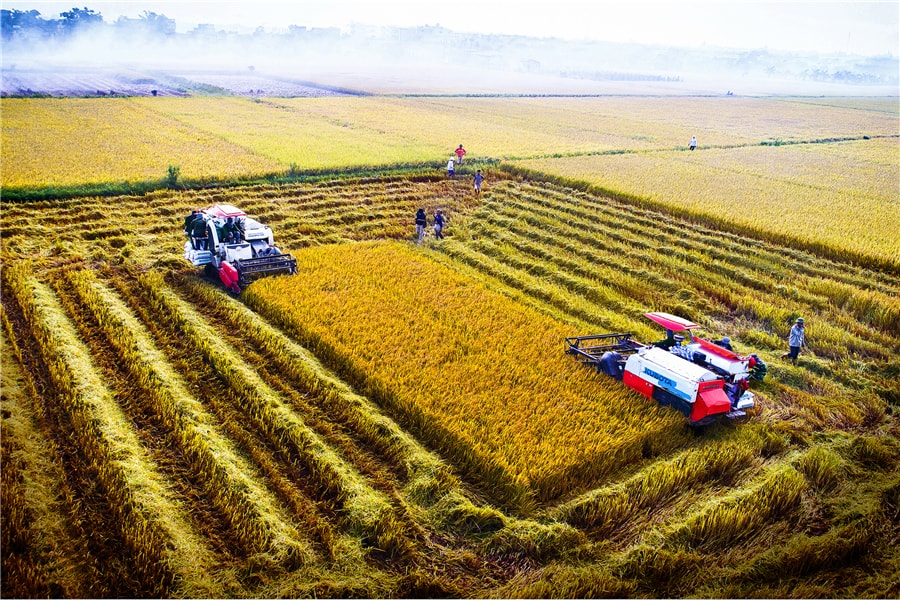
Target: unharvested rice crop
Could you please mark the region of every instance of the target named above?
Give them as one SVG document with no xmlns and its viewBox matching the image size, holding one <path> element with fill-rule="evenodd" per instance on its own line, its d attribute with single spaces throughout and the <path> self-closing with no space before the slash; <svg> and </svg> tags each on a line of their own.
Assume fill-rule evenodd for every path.
<svg viewBox="0 0 900 600">
<path fill-rule="evenodd" d="M 39 101 L 3 98 L 0 102 L 3 117 L 2 134 L 2 187 L 43 187 L 49 185 L 73 185 L 161 180 L 166 176 L 169 165 L 179 166 L 182 178 L 198 179 L 267 173 L 283 168 L 272 158 L 253 153 L 245 147 L 228 142 L 208 132 L 147 111 L 131 99 L 47 99 Z"/>
<path fill-rule="evenodd" d="M 829 144 L 800 144 L 774 147 L 757 146 L 689 152 L 646 152 L 618 155 L 599 155 L 520 161 L 519 165 L 574 180 L 585 181 L 607 190 L 650 200 L 667 206 L 795 239 L 804 244 L 822 243 L 855 253 L 874 256 L 892 263 L 900 262 L 900 241 L 893 224 L 900 220 L 900 206 L 897 202 L 897 184 L 900 179 L 900 148 L 896 137 Z"/>
<path fill-rule="evenodd" d="M 247 303 L 346 361 L 346 373 L 363 374 L 359 383 L 394 405 L 396 414 L 434 440 L 430 442 L 459 456 L 473 474 L 483 470 L 486 484 L 512 486 L 520 494 L 531 489 L 542 501 L 586 484 L 635 459 L 646 440 L 680 439 L 671 433 L 681 427 L 673 416 L 636 399 L 624 403 L 620 391 L 606 379 L 584 377 L 580 367 L 560 352 L 561 339 L 572 333 L 569 328 L 492 292 L 400 245 L 379 244 L 319 248 L 298 253 L 298 276 L 263 280 L 246 292 Z"/>
<path fill-rule="evenodd" d="M 310 98 L 301 104 L 290 104 L 285 100 L 249 100 L 244 98 L 179 100 L 174 98 L 160 98 L 161 102 L 147 102 L 145 98 L 134 100 L 158 115 L 180 121 L 186 127 L 195 128 L 209 135 L 220 137 L 253 153 L 280 162 L 283 170 L 293 164 L 305 170 L 328 168 L 332 169 L 429 161 L 436 161 L 445 154 L 438 145 L 403 135 L 382 126 L 372 126 L 365 117 L 370 111 L 378 115 L 377 107 L 363 99 L 348 97 L 340 99 L 358 116 L 352 119 L 333 118 L 317 113 L 315 106 L 338 102 L 338 98 Z"/>
</svg>

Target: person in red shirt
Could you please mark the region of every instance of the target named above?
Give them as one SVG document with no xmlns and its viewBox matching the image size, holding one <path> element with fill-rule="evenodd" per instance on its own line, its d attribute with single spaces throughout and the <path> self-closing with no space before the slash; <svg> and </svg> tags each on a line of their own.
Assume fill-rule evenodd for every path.
<svg viewBox="0 0 900 600">
<path fill-rule="evenodd" d="M 466 150 L 464 149 L 462 144 L 460 144 L 458 148 L 455 151 L 455 152 L 457 156 L 457 164 L 460 165 L 462 164 L 464 155 L 466 154 Z"/>
</svg>

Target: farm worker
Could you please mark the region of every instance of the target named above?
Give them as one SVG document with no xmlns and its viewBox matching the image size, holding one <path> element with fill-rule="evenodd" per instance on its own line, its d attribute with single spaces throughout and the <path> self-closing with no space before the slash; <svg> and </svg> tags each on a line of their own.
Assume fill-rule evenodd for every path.
<svg viewBox="0 0 900 600">
<path fill-rule="evenodd" d="M 697 141 L 696 136 L 692 136 L 689 145 L 690 150 L 692 151 L 696 148 L 697 144 Z"/>
<path fill-rule="evenodd" d="M 731 345 L 729 337 L 723 337 L 721 340 L 715 341 L 713 343 L 728 350 L 733 351 L 733 347 Z"/>
<path fill-rule="evenodd" d="M 434 227 L 435 237 L 438 239 L 443 239 L 444 237 L 442 231 L 444 224 L 444 218 L 441 209 L 437 209 L 436 213 L 434 216 Z"/>
<path fill-rule="evenodd" d="M 653 343 L 653 346 L 658 347 L 664 349 L 669 349 L 675 345 L 674 331 L 666 328 L 666 339 Z"/>
<path fill-rule="evenodd" d="M 424 209 L 420 207 L 417 211 L 415 217 L 417 243 L 421 243 L 425 236 L 425 228 L 427 225 L 427 218 Z"/>
<path fill-rule="evenodd" d="M 805 340 L 804 320 L 802 317 L 798 317 L 795 323 L 790 330 L 788 343 L 790 350 L 782 355 L 781 358 L 790 358 L 795 365 L 801 348 L 804 344 Z"/>
<path fill-rule="evenodd" d="M 204 250 L 208 249 L 208 243 L 206 227 L 206 220 L 203 214 L 198 212 L 196 217 L 191 224 L 191 233 L 192 233 L 194 249 L 199 250 Z"/>
<path fill-rule="evenodd" d="M 484 176 L 479 168 L 474 176 L 474 188 L 476 194 L 480 194 L 481 190 L 481 186 L 484 179 Z"/>
<path fill-rule="evenodd" d="M 196 217 L 199 211 L 194 208 L 189 215 L 185 217 L 184 222 L 184 226 L 183 228 L 186 234 L 190 235 L 191 224 Z"/>
<path fill-rule="evenodd" d="M 448 162 L 447 167 L 448 177 L 453 177 L 455 173 L 455 171 L 454 160 L 452 156 Z"/>
<path fill-rule="evenodd" d="M 464 149 L 462 144 L 460 144 L 458 148 L 455 151 L 455 152 L 457 156 L 457 164 L 461 165 L 463 161 L 463 158 L 466 153 L 466 150 Z"/>
<path fill-rule="evenodd" d="M 227 217 L 224 229 L 225 236 L 228 241 L 237 243 L 241 241 L 241 231 L 238 224 L 233 217 Z"/>
</svg>

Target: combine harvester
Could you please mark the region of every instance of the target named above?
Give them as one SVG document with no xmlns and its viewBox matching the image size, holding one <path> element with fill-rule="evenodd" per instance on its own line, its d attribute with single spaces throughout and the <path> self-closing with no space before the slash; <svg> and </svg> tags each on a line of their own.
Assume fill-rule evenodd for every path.
<svg viewBox="0 0 900 600">
<path fill-rule="evenodd" d="M 185 232 L 190 238 L 185 244 L 185 258 L 196 266 L 204 266 L 209 274 L 216 273 L 227 289 L 237 294 L 245 287 L 257 279 L 267 276 L 297 273 L 296 260 L 290 254 L 282 254 L 275 248 L 272 229 L 251 218 L 232 205 L 217 204 L 198 212 L 193 221 L 185 222 Z"/>
<path fill-rule="evenodd" d="M 575 355 L 581 362 L 595 367 L 602 372 L 624 382 L 627 386 L 665 406 L 677 408 L 688 418 L 691 425 L 707 425 L 722 416 L 733 418 L 745 416 L 745 410 L 754 407 L 754 394 L 748 390 L 750 379 L 763 380 L 767 367 L 756 355 L 742 356 L 725 347 L 690 334 L 699 325 L 665 312 L 652 312 L 644 315 L 667 330 L 667 339 L 648 345 L 634 340 L 631 333 L 615 333 L 572 337 L 566 338 L 566 352 Z M 684 335 L 676 334 L 681 331 L 687 332 L 687 343 Z"/>
</svg>

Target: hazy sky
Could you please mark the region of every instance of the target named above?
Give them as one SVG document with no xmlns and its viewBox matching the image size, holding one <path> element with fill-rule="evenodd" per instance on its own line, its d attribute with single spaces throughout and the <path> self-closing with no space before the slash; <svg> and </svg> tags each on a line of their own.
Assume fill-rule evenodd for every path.
<svg viewBox="0 0 900 600">
<path fill-rule="evenodd" d="M 175 18 L 178 32 L 186 32 L 200 23 L 214 23 L 221 30 L 248 31 L 260 26 L 270 31 L 281 30 L 292 24 L 315 27 L 361 24 L 411 26 L 416 25 L 439 25 L 458 31 L 650 43 L 681 46 L 715 46 L 829 53 L 844 52 L 870 55 L 900 54 L 900 0 L 850 1 L 705 0 L 677 1 L 647 0 L 521 0 L 383 0 L 216 0 L 34 1 L 0 0 L 3 9 L 39 10 L 44 18 L 58 18 L 60 12 L 84 6 L 102 14 L 106 22 L 113 22 L 120 16 L 139 17 L 145 10 Z"/>
</svg>

